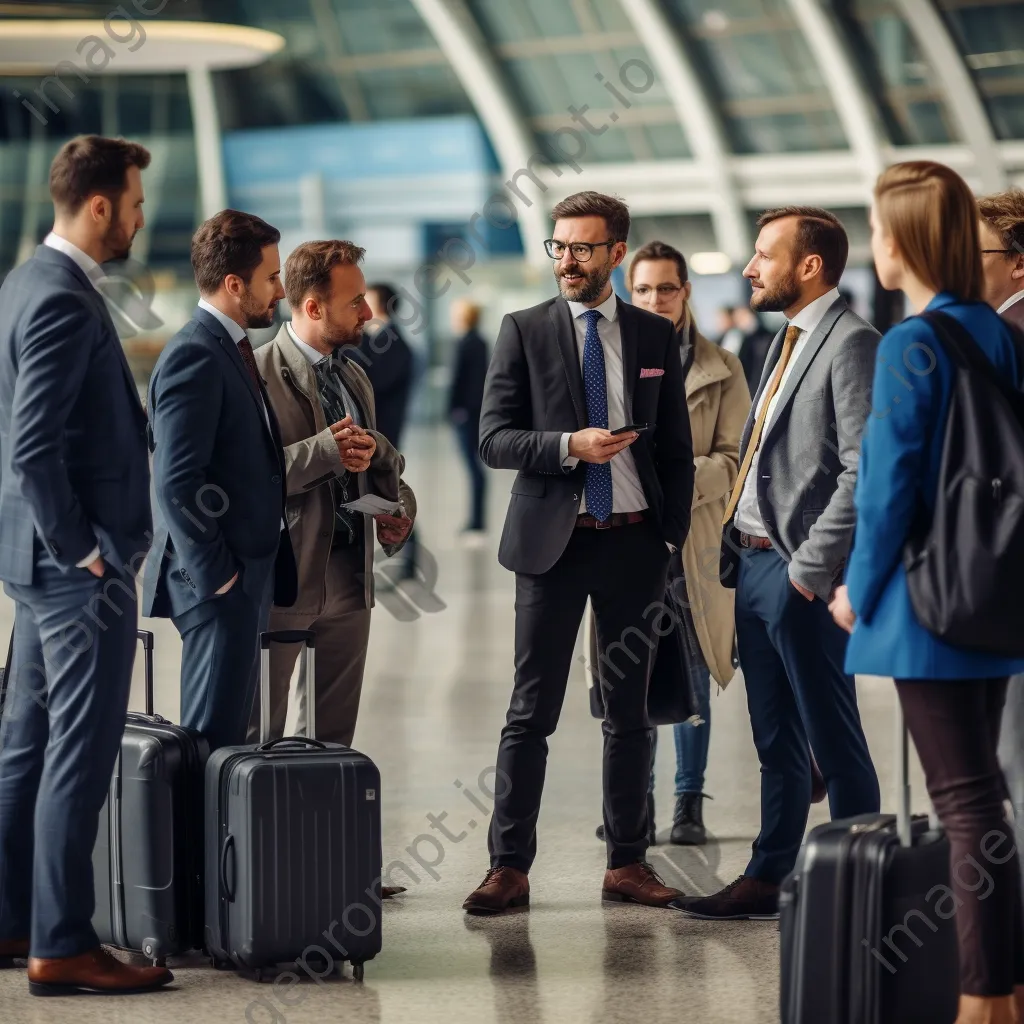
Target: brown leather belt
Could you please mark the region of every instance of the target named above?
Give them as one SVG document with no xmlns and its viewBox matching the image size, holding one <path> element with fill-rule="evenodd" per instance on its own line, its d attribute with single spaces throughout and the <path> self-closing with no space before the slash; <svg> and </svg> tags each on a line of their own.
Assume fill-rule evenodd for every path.
<svg viewBox="0 0 1024 1024">
<path fill-rule="evenodd" d="M 739 531 L 739 540 L 742 547 L 752 549 L 763 550 L 771 548 L 773 546 L 770 538 L 753 536 Z"/>
<path fill-rule="evenodd" d="M 635 511 L 626 513 L 612 513 L 608 520 L 600 521 L 590 514 L 584 513 L 578 515 L 576 521 L 576 527 L 604 529 L 642 522 L 646 517 L 644 511 Z"/>
</svg>

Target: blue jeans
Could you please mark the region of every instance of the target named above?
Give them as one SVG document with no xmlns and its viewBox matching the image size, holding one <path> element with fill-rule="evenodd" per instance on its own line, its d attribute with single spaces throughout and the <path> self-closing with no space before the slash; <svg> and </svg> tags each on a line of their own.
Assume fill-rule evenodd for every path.
<svg viewBox="0 0 1024 1024">
<path fill-rule="evenodd" d="M 676 757 L 675 792 L 676 797 L 686 792 L 695 793 L 703 792 L 708 757 L 710 736 L 710 672 L 705 665 L 701 670 L 693 673 L 697 703 L 697 713 L 704 722 L 697 727 L 688 722 L 675 724 L 673 728 Z M 655 781 L 654 767 L 657 742 L 657 728 L 651 728 L 652 754 L 652 767 L 649 792 L 653 793 Z"/>
</svg>

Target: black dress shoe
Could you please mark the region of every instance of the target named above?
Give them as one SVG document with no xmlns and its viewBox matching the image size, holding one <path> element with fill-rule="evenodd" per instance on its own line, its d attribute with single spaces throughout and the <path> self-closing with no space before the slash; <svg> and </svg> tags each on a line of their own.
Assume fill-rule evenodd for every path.
<svg viewBox="0 0 1024 1024">
<path fill-rule="evenodd" d="M 649 826 L 648 831 L 648 842 L 649 846 L 657 845 L 656 828 L 654 817 L 655 808 L 653 794 L 649 793 L 647 799 L 648 821 Z M 603 823 L 595 829 L 595 834 L 598 839 L 603 842 L 605 841 L 605 831 Z"/>
<path fill-rule="evenodd" d="M 706 920 L 777 920 L 779 916 L 778 902 L 779 886 L 750 877 L 743 875 L 717 893 L 704 897 L 689 897 L 673 902 L 672 906 L 688 916 Z"/>
<path fill-rule="evenodd" d="M 705 795 L 701 793 L 684 792 L 677 797 L 670 842 L 676 845 L 705 845 L 707 837 L 702 815 L 702 805 Z"/>
</svg>

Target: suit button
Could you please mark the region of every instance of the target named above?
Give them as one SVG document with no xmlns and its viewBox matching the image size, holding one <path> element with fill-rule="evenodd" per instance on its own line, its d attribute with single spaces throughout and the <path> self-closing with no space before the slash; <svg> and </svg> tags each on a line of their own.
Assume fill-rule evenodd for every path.
<svg viewBox="0 0 1024 1024">
<path fill-rule="evenodd" d="M 578 494 L 574 493 L 572 496 L 572 500 L 574 501 L 578 501 L 580 499 L 579 498 Z"/>
<path fill-rule="evenodd" d="M 272 476 L 271 482 L 275 484 L 279 484 L 281 482 L 281 478 L 279 475 L 276 475 Z"/>
</svg>

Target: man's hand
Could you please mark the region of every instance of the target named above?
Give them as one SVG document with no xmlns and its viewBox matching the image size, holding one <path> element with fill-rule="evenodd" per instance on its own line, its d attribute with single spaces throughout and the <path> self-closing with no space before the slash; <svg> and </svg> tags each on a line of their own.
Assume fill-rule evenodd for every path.
<svg viewBox="0 0 1024 1024">
<path fill-rule="evenodd" d="M 330 426 L 342 463 L 349 472 L 360 473 L 368 469 L 376 448 L 376 442 L 370 433 L 353 422 L 350 415 Z"/>
<path fill-rule="evenodd" d="M 568 455 L 595 464 L 607 463 L 616 455 L 635 441 L 640 436 L 636 432 L 614 435 L 606 428 L 591 427 L 572 433 L 569 439 Z"/>
<path fill-rule="evenodd" d="M 815 597 L 814 593 L 798 583 L 790 577 L 790 583 L 799 594 L 809 601 L 813 601 Z"/>
<path fill-rule="evenodd" d="M 236 571 L 229 581 L 217 590 L 215 592 L 216 595 L 222 595 L 228 592 L 235 584 L 238 578 L 238 572 Z"/>
<path fill-rule="evenodd" d="M 403 515 L 397 516 L 381 514 L 373 517 L 377 524 L 377 536 L 380 543 L 385 546 L 392 546 L 402 543 L 412 530 L 413 520 Z"/>
<path fill-rule="evenodd" d="M 830 604 L 829 609 L 835 622 L 848 633 L 852 633 L 856 620 L 856 616 L 849 599 L 847 586 L 843 585 L 837 588 Z"/>
<path fill-rule="evenodd" d="M 98 578 L 103 578 L 106 569 L 106 565 L 101 555 L 85 567 L 91 573 Z"/>
</svg>

